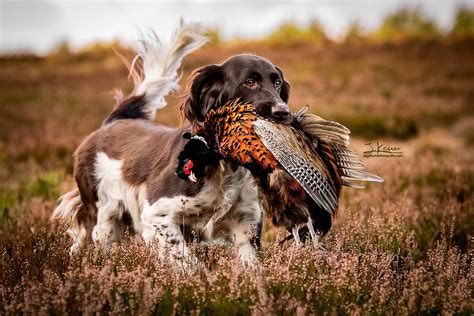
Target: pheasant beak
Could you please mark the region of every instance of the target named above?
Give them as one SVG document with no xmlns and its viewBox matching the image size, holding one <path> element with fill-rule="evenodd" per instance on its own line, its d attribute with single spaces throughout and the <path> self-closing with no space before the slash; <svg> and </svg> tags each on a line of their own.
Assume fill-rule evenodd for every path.
<svg viewBox="0 0 474 316">
<path fill-rule="evenodd" d="M 195 175 L 191 170 L 190 173 L 188 177 L 188 179 L 192 182 L 196 183 L 197 181 L 197 179 Z"/>
</svg>

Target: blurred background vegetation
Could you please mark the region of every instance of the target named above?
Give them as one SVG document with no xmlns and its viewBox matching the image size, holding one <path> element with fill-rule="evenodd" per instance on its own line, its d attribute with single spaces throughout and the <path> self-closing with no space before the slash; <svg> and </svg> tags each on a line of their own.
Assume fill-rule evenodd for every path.
<svg viewBox="0 0 474 316">
<path fill-rule="evenodd" d="M 263 39 L 223 41 L 217 28 L 208 31 L 211 43 L 188 58 L 183 69 L 182 86 L 192 70 L 207 64 L 221 62 L 233 54 L 248 52 L 265 56 L 281 68 L 292 85 L 289 103 L 294 111 L 308 103 L 311 112 L 346 125 L 352 130 L 351 143 L 359 154 L 368 149 L 366 143 L 377 141 L 402 148 L 403 158 L 364 158 L 367 168 L 383 177 L 386 182 L 360 190 L 343 189 L 340 214 L 336 218 L 335 227 L 326 239 L 338 262 L 341 257 L 364 261 L 377 250 L 396 258 L 386 266 L 398 281 L 396 290 L 386 302 L 374 303 L 369 299 L 376 288 L 387 287 L 374 282 L 360 294 L 350 292 L 347 287 L 325 280 L 333 287 L 313 302 L 306 302 L 319 311 L 349 312 L 355 305 L 378 314 L 390 312 L 398 306 L 408 306 L 410 313 L 439 313 L 445 311 L 472 314 L 474 276 L 472 271 L 474 159 L 474 10 L 462 6 L 457 12 L 452 27 L 444 32 L 419 9 L 403 8 L 387 16 L 376 31 L 367 31 L 354 22 L 340 41 L 330 40 L 317 20 L 304 27 L 288 21 Z M 48 289 L 49 285 L 43 278 L 43 271 L 52 271 L 64 279 L 68 278 L 66 271 L 75 264 L 80 271 L 85 263 L 93 270 L 101 268 L 94 256 L 62 262 L 67 246 L 67 239 L 56 239 L 50 235 L 49 217 L 59 195 L 72 188 L 73 152 L 84 138 L 98 127 L 114 105 L 113 92 L 116 87 L 123 89 L 126 95 L 133 89 L 127 70 L 114 51 L 131 60 L 134 54 L 131 48 L 116 42 L 98 43 L 76 50 L 64 42 L 47 56 L 20 54 L 0 57 L 0 241 L 2 255 L 0 299 L 14 310 L 21 311 L 22 293 L 38 286 Z M 463 253 L 463 265 L 470 265 L 471 273 L 460 273 L 453 279 L 424 278 L 425 289 L 438 289 L 436 293 L 416 288 L 420 284 L 411 273 L 417 268 L 438 275 L 454 263 L 445 262 L 436 268 L 427 266 L 441 241 L 447 242 L 443 251 L 450 254 Z M 299 283 L 272 281 L 270 268 L 267 293 L 276 307 L 272 312 L 285 311 L 284 297 L 304 302 L 304 279 Z M 181 122 L 177 105 L 181 97 L 178 93 L 167 98 L 169 105 L 158 113 L 158 122 L 177 127 Z M 171 306 L 181 306 L 184 310 L 196 302 L 196 295 L 182 292 L 170 284 L 164 300 Z M 273 248 L 279 232 L 267 224 L 265 238 L 267 247 Z M 253 298 L 247 297 L 230 305 L 225 299 L 218 304 L 236 311 Z M 401 297 L 414 290 L 415 305 L 405 304 Z M 448 285 L 459 288 L 469 288 L 471 293 L 454 295 Z M 80 299 L 70 293 L 74 309 L 82 311 Z M 320 267 L 313 268 L 312 277 L 321 281 Z M 111 257 L 115 265 L 123 264 L 120 258 Z M 212 310 L 220 306 L 200 302 Z M 424 304 L 433 297 L 437 298 L 427 308 Z M 277 260 L 269 253 L 263 253 L 264 258 Z M 381 272 L 372 274 L 381 278 L 387 274 Z M 454 305 L 447 301 L 459 298 Z M 130 254 L 124 260 L 134 260 Z"/>
<path fill-rule="evenodd" d="M 474 105 L 474 11 L 466 7 L 459 7 L 451 29 L 444 32 L 418 8 L 403 8 L 387 16 L 376 31 L 362 30 L 356 22 L 350 26 L 343 40 L 336 43 L 327 37 L 323 28 L 316 20 L 303 27 L 291 22 L 283 24 L 264 39 L 222 41 L 218 29 L 209 29 L 210 44 L 190 57 L 184 65 L 182 84 L 193 69 L 206 64 L 220 62 L 234 54 L 244 52 L 256 53 L 266 57 L 284 70 L 286 78 L 292 83 L 290 106 L 295 110 L 309 103 L 311 112 L 347 125 L 351 130 L 356 144 L 378 139 L 383 139 L 410 148 L 416 141 L 431 142 L 434 134 L 445 131 L 444 139 L 438 138 L 441 144 L 423 144 L 427 148 L 444 153 L 452 150 L 452 137 L 466 146 L 470 153 L 474 142 L 473 121 Z M 25 54 L 0 56 L 0 167 L 1 190 L 0 206 L 7 214 L 10 208 L 31 196 L 39 196 L 45 199 L 56 199 L 64 182 L 71 181 L 73 151 L 84 137 L 99 126 L 101 121 L 113 106 L 113 88 L 120 87 L 126 94 L 134 88 L 127 78 L 127 70 L 115 53 L 122 54 L 131 61 L 134 51 L 117 41 L 108 43 L 97 43 L 78 49 L 71 49 L 67 42 L 63 42 L 46 57 Z M 179 94 L 168 98 L 169 106 L 158 114 L 158 122 L 176 126 L 181 122 L 176 105 L 179 101 Z M 368 148 L 360 146 L 360 152 Z"/>
</svg>

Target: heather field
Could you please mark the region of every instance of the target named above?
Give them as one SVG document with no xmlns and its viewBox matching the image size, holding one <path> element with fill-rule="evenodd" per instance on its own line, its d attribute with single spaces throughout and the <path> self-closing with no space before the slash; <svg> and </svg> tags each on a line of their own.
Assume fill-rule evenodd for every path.
<svg viewBox="0 0 474 316">
<path fill-rule="evenodd" d="M 119 87 L 130 93 L 132 86 L 127 80 L 127 70 L 113 51 L 113 47 L 130 60 L 132 52 L 117 45 L 98 45 L 73 53 L 63 46 L 47 57 L 22 56 L 0 57 L 0 314 L 122 313 L 127 314 L 257 314 L 454 314 L 471 315 L 474 311 L 474 37 L 445 37 L 422 40 L 378 41 L 359 39 L 337 44 L 326 40 L 283 43 L 271 38 L 260 41 L 210 44 L 187 59 L 183 73 L 183 84 L 192 69 L 210 63 L 216 63 L 235 53 L 250 52 L 265 56 L 281 68 L 292 85 L 290 104 L 295 111 L 308 103 L 311 112 L 343 123 L 352 130 L 352 146 L 361 155 L 376 143 L 400 148 L 403 157 L 368 157 L 363 159 L 367 168 L 386 179 L 383 184 L 369 184 L 365 190 L 343 188 L 341 203 L 332 231 L 324 238 L 328 253 L 316 251 L 309 246 L 298 248 L 290 242 L 284 248 L 277 245 L 285 233 L 266 222 L 260 270 L 256 271 L 239 268 L 234 248 L 221 246 L 192 247 L 207 267 L 202 272 L 184 275 L 162 260 L 135 235 L 108 250 L 91 246 L 79 254 L 68 256 L 69 241 L 62 226 L 55 232 L 48 219 L 59 195 L 73 188 L 72 153 L 84 137 L 97 128 L 113 106 L 113 88 Z M 173 126 L 180 125 L 180 116 L 176 105 L 179 99 L 176 95 L 168 98 L 169 106 L 158 114 L 158 121 Z"/>
</svg>

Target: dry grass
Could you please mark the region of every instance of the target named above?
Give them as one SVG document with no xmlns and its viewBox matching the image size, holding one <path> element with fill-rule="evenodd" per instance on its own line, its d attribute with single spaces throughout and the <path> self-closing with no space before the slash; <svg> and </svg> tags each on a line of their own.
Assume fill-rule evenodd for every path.
<svg viewBox="0 0 474 316">
<path fill-rule="evenodd" d="M 209 270 L 193 275 L 182 275 L 162 261 L 135 236 L 107 251 L 91 247 L 72 257 L 67 255 L 68 239 L 61 233 L 51 234 L 48 218 L 59 194 L 71 188 L 71 154 L 83 138 L 97 127 L 113 105 L 112 87 L 132 88 L 126 81 L 126 69 L 106 47 L 74 55 L 64 52 L 45 58 L 0 58 L 0 252 L 0 314 L 29 313 L 88 313 L 97 312 L 137 314 L 209 313 L 222 314 L 299 314 L 306 313 L 381 314 L 473 314 L 474 308 L 473 215 L 474 41 L 445 39 L 439 41 L 375 44 L 356 42 L 351 44 L 309 43 L 294 47 L 275 47 L 270 43 L 249 43 L 219 44 L 196 53 L 186 64 L 184 79 L 194 67 L 219 61 L 232 54 L 244 51 L 264 55 L 281 67 L 292 84 L 291 104 L 296 108 L 309 103 L 313 112 L 330 119 L 336 119 L 352 128 L 354 148 L 360 153 L 368 149 L 365 142 L 374 140 L 402 147 L 403 158 L 366 158 L 366 166 L 386 179 L 384 183 L 369 185 L 366 190 L 343 189 L 341 208 L 333 229 L 326 238 L 329 255 L 308 248 L 279 247 L 276 242 L 283 232 L 267 225 L 259 273 L 239 269 L 233 250 L 225 247 L 195 248 Z M 173 126 L 179 123 L 175 97 L 169 97 L 170 106 L 159 114 L 159 121 Z"/>
</svg>

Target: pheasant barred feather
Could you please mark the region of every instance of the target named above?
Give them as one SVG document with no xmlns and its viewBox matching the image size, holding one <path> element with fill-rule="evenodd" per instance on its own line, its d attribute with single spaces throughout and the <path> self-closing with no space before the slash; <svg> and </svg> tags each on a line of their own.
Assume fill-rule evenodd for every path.
<svg viewBox="0 0 474 316">
<path fill-rule="evenodd" d="M 356 188 L 364 188 L 364 186 L 352 181 L 360 181 L 383 182 L 383 179 L 372 173 L 365 171 L 363 163 L 359 158 L 349 147 L 349 139 L 350 129 L 339 123 L 325 120 L 316 115 L 304 113 L 300 113 L 296 118 L 303 132 L 307 134 L 316 150 L 320 142 L 328 143 L 334 156 L 338 168 L 339 168 L 344 185 Z"/>
<path fill-rule="evenodd" d="M 270 173 L 277 168 L 282 168 L 292 176 L 315 202 L 322 209 L 331 214 L 338 208 L 338 200 L 335 185 L 321 157 L 317 155 L 307 137 L 301 132 L 291 126 L 272 122 L 264 119 L 256 114 L 252 105 L 234 101 L 229 104 L 211 111 L 207 116 L 201 129 L 196 134 L 205 136 L 209 143 L 215 142 L 216 150 L 224 157 L 232 160 L 256 173 L 261 172 Z"/>
<path fill-rule="evenodd" d="M 319 156 L 317 156 L 308 144 L 308 142 L 301 133 L 290 126 L 279 124 L 277 129 L 274 123 L 260 119 L 255 121 L 253 125 L 255 131 L 269 151 L 273 154 L 276 159 L 287 172 L 298 181 L 298 182 L 319 206 L 331 214 L 338 208 L 338 201 L 333 184 L 326 169 L 322 167 L 324 163 Z"/>
<path fill-rule="evenodd" d="M 294 114 L 294 121 L 291 125 L 273 122 L 260 117 L 255 111 L 252 105 L 235 100 L 210 111 L 202 124 L 194 133 L 204 139 L 198 145 L 211 149 L 226 159 L 245 167 L 251 171 L 258 187 L 267 216 L 271 218 L 274 224 L 285 226 L 298 243 L 301 238 L 310 237 L 317 244 L 318 234 L 323 235 L 331 228 L 333 216 L 338 208 L 338 200 L 341 186 L 345 185 L 358 188 L 363 187 L 354 181 L 371 181 L 382 182 L 381 178 L 364 170 L 363 163 L 349 147 L 349 129 L 338 123 L 325 120 L 315 115 L 306 113 L 307 107 Z M 196 179 L 190 170 L 190 180 Z M 190 156 L 186 154 L 182 158 Z"/>
</svg>

